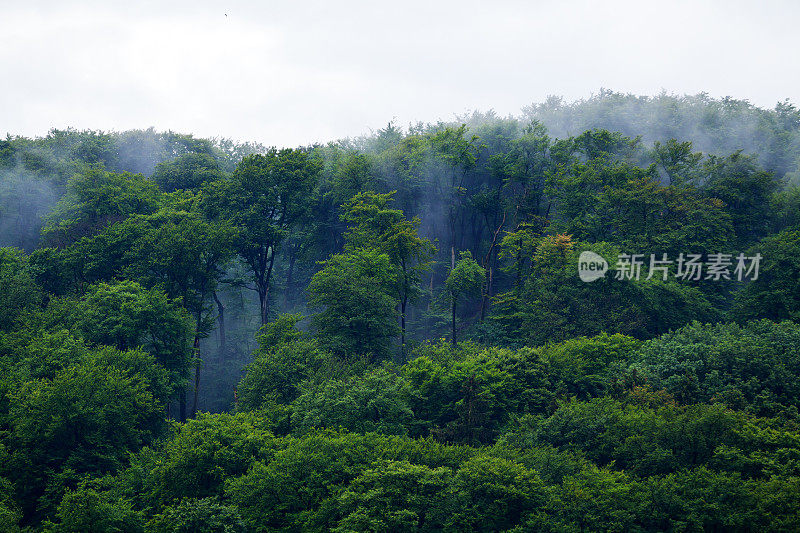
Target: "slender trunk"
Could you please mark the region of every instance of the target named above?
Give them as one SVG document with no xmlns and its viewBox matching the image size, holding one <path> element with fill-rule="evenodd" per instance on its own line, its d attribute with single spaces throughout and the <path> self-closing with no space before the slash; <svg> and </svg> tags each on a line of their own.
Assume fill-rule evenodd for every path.
<svg viewBox="0 0 800 533">
<path fill-rule="evenodd" d="M 500 233 L 505 224 L 507 214 L 504 210 L 502 220 L 493 235 L 491 244 L 483 262 L 483 267 L 488 270 L 488 279 L 482 294 L 480 313 L 480 322 L 484 321 L 489 298 L 491 297 L 493 274 L 493 267 L 495 256 L 495 250 Z"/>
<path fill-rule="evenodd" d="M 491 265 L 488 270 L 488 275 L 487 288 L 483 296 L 481 304 L 480 316 L 480 320 L 482 323 L 485 319 L 486 312 L 488 307 L 488 301 L 491 296 L 492 292 L 493 272 L 493 268 Z"/>
<path fill-rule="evenodd" d="M 271 274 L 274 266 L 275 256 L 274 248 L 272 248 L 268 261 L 268 265 L 264 276 L 263 277 L 263 281 L 259 286 L 259 292 L 261 308 L 261 324 L 262 326 L 267 324 L 269 320 L 269 295 Z"/>
<path fill-rule="evenodd" d="M 452 344 L 454 347 L 457 345 L 456 330 L 456 298 L 453 298 L 452 305 Z"/>
<path fill-rule="evenodd" d="M 405 361 L 406 329 L 406 314 L 407 300 L 408 298 L 406 294 L 404 294 L 401 301 L 401 363 Z"/>
<path fill-rule="evenodd" d="M 263 289 L 259 288 L 260 314 L 261 326 L 267 324 L 268 320 L 268 289 Z"/>
<path fill-rule="evenodd" d="M 201 362 L 199 356 L 199 345 L 200 339 L 199 334 L 196 334 L 194 341 L 194 351 L 196 359 L 195 368 L 193 399 L 191 411 L 191 416 L 193 419 L 196 415 L 198 404 L 198 399 L 200 376 L 200 368 Z"/>
<path fill-rule="evenodd" d="M 218 307 L 219 339 L 219 348 L 221 355 L 222 353 L 223 358 L 227 358 L 226 347 L 226 335 L 225 320 L 224 313 L 225 309 L 222 303 L 219 299 L 215 290 L 212 295 Z"/>
</svg>

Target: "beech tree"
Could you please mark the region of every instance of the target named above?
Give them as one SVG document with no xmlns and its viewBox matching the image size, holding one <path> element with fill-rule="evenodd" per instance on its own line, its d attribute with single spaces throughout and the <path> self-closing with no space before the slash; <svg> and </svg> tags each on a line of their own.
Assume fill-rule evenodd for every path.
<svg viewBox="0 0 800 533">
<path fill-rule="evenodd" d="M 486 272 L 472 257 L 471 253 L 467 251 L 460 254 L 460 258 L 450 272 L 445 282 L 445 286 L 451 302 L 452 320 L 452 345 L 457 344 L 456 323 L 456 310 L 459 299 L 479 294 L 481 287 L 485 280 Z"/>
<path fill-rule="evenodd" d="M 262 325 L 269 321 L 269 296 L 276 259 L 280 245 L 287 236 L 290 228 L 310 209 L 311 194 L 322 168 L 321 163 L 306 149 L 280 149 L 272 148 L 264 154 L 255 154 L 245 157 L 236 168 L 230 180 L 217 181 L 207 187 L 203 205 L 206 212 L 212 219 L 229 221 L 238 231 L 235 245 L 239 256 L 249 269 L 253 285 L 248 287 L 258 293 L 260 305 L 260 317 Z"/>
</svg>

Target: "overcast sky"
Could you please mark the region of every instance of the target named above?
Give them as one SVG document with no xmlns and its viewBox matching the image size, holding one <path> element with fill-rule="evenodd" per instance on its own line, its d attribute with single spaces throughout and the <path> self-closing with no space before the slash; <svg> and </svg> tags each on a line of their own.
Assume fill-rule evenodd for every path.
<svg viewBox="0 0 800 533">
<path fill-rule="evenodd" d="M 784 98 L 800 103 L 800 66 L 797 61 L 800 2 L 791 1 L 569 1 L 374 1 L 285 2 L 223 1 L 157 2 L 49 2 L 0 0 L 0 134 L 43 135 L 53 126 L 113 130 L 154 127 L 205 136 L 220 136 L 279 145 L 298 145 L 367 133 L 394 118 L 399 122 L 447 120 L 470 109 L 493 110 L 502 115 L 518 113 L 522 107 L 554 93 L 570 100 L 588 97 L 602 88 L 639 94 L 707 92 L 716 97 L 730 95 L 768 108 Z"/>
</svg>

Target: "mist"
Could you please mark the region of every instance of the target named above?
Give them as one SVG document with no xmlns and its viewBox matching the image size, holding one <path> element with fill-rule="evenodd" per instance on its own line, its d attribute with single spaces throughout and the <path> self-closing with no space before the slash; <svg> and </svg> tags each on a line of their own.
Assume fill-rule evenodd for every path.
<svg viewBox="0 0 800 533">
<path fill-rule="evenodd" d="M 114 4 L 96 1 L 19 3 L 5 6 L 0 24 L 0 62 L 5 76 L 0 80 L 2 132 L 32 136 L 43 136 L 51 127 L 114 130 L 147 129 L 189 131 L 204 138 L 218 136 L 282 146 L 304 145 L 358 135 L 395 117 L 400 124 L 446 121 L 471 109 L 495 109 L 502 117 L 555 93 L 570 101 L 588 98 L 601 87 L 639 95 L 657 96 L 663 90 L 680 94 L 706 93 L 715 98 L 729 96 L 769 108 L 786 98 L 799 100 L 800 74 L 793 66 L 794 34 L 800 20 L 800 5 L 787 0 L 678 2 L 633 1 L 523 2 L 512 0 L 486 4 L 474 2 L 409 2 L 391 5 L 351 1 L 342 3 L 262 4 L 241 1 Z"/>
</svg>

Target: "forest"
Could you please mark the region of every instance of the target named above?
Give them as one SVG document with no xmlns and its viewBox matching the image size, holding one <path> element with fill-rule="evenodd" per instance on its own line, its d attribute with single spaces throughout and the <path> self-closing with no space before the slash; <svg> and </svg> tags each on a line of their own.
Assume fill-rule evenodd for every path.
<svg viewBox="0 0 800 533">
<path fill-rule="evenodd" d="M 707 94 L 638 96 L 606 91 L 573 103 L 553 96 L 510 117 L 475 110 L 446 123 L 389 124 L 364 136 L 299 147 L 279 147 L 151 129 L 129 131 L 57 130 L 36 138 L 6 135 L 0 150 L 0 531 L 96 532 L 405 531 L 799 531 L 800 516 L 800 110 L 787 100 L 770 109 Z M 589 283 L 581 278 L 582 253 L 606 261 L 607 274 Z M 701 259 L 696 274 L 687 275 L 689 257 Z"/>
</svg>

